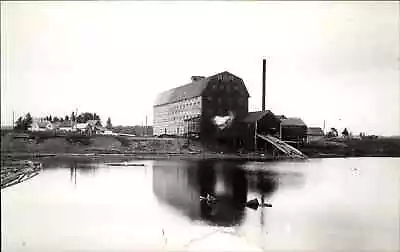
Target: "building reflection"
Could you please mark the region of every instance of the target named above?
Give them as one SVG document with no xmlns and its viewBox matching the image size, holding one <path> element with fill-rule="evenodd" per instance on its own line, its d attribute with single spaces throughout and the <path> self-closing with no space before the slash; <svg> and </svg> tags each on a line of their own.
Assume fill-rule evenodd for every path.
<svg viewBox="0 0 400 252">
<path fill-rule="evenodd" d="M 97 168 L 98 168 L 98 164 L 94 163 L 84 162 L 77 162 L 76 160 L 72 160 L 67 163 L 67 165 L 70 170 L 70 179 L 73 184 L 74 182 L 75 188 L 77 185 L 77 174 L 88 176 L 86 175 L 94 175 Z"/>
<path fill-rule="evenodd" d="M 168 205 L 172 206 L 193 220 L 202 220 L 214 225 L 227 226 L 231 226 L 240 224 L 244 217 L 246 203 L 247 199 L 248 190 L 256 191 L 265 197 L 273 193 L 277 186 L 276 173 L 265 171 L 257 173 L 250 173 L 243 169 L 241 163 L 235 162 L 211 161 L 185 162 L 180 161 L 175 163 L 170 162 L 156 161 L 153 167 L 153 190 L 158 200 Z M 206 196 L 208 195 L 215 196 L 217 200 L 212 203 L 205 201 L 200 201 L 200 196 Z"/>
<path fill-rule="evenodd" d="M 197 183 L 199 190 L 201 196 L 211 195 L 216 197 L 217 201 L 211 204 L 201 200 L 201 219 L 205 220 L 218 225 L 224 226 L 239 225 L 244 216 L 244 209 L 247 198 L 247 193 L 248 187 L 247 183 L 246 172 L 240 167 L 238 163 L 222 162 L 203 161 L 198 163 L 197 176 Z"/>
</svg>

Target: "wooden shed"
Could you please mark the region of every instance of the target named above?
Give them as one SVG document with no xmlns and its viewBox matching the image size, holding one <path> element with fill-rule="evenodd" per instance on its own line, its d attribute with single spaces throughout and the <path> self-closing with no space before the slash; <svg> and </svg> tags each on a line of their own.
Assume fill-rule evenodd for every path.
<svg viewBox="0 0 400 252">
<path fill-rule="evenodd" d="M 280 134 L 283 141 L 297 145 L 302 144 L 307 141 L 307 127 L 303 120 L 299 118 L 288 118 L 284 119 L 281 119 Z"/>
<path fill-rule="evenodd" d="M 257 144 L 257 150 L 266 148 L 264 141 L 256 141 L 256 134 L 277 136 L 279 134 L 279 130 L 280 120 L 269 110 L 264 111 L 260 111 L 252 112 L 248 113 L 247 117 L 242 122 L 246 125 L 246 129 L 243 133 L 243 136 L 245 148 L 250 150 L 254 150 Z"/>
</svg>

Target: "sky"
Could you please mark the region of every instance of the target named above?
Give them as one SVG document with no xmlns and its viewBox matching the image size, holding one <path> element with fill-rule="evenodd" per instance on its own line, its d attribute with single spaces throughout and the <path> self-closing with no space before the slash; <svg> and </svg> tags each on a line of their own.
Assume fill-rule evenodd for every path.
<svg viewBox="0 0 400 252">
<path fill-rule="evenodd" d="M 327 127 L 347 128 L 356 133 L 362 131 L 370 134 L 389 135 L 400 135 L 400 15 L 398 2 L 327 2 L 323 1 L 273 2 L 141 2 L 121 1 L 21 2 L 1 1 L 1 125 L 12 125 L 13 111 L 16 118 L 28 112 L 35 116 L 53 115 L 62 116 L 76 110 L 80 112 L 97 112 L 104 122 L 110 116 L 114 125 L 127 125 L 144 124 L 148 116 L 148 125 L 152 124 L 152 106 L 157 94 L 168 89 L 189 83 L 192 75 L 210 76 L 219 72 L 228 71 L 242 78 L 250 94 L 249 111 L 261 110 L 262 59 L 267 58 L 266 93 L 266 107 L 276 114 L 302 118 L 308 126 L 322 127 L 325 119 Z"/>
</svg>

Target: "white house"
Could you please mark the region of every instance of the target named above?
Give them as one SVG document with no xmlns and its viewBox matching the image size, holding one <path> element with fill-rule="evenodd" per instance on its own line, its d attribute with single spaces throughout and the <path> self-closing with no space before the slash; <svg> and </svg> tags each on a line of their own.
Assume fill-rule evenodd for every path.
<svg viewBox="0 0 400 252">
<path fill-rule="evenodd" d="M 59 123 L 57 129 L 59 130 L 57 131 L 66 132 L 71 132 L 76 130 L 76 128 L 74 128 L 73 122 L 69 121 L 64 121 Z"/>
<path fill-rule="evenodd" d="M 55 129 L 53 124 L 51 122 L 47 121 L 34 121 L 33 123 L 32 121 L 31 127 L 28 129 L 31 131 L 50 131 Z"/>
</svg>

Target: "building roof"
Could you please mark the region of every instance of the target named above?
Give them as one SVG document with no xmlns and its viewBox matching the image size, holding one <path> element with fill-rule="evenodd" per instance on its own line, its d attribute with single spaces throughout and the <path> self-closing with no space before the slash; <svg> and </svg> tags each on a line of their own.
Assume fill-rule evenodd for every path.
<svg viewBox="0 0 400 252">
<path fill-rule="evenodd" d="M 156 106 L 174 102 L 186 99 L 197 97 L 201 95 L 204 90 L 207 86 L 209 80 L 208 78 L 204 78 L 176 88 L 168 90 L 159 94 L 156 99 L 154 106 Z"/>
<path fill-rule="evenodd" d="M 163 92 L 158 95 L 154 104 L 154 106 L 157 106 L 175 102 L 196 97 L 201 96 L 203 92 L 206 88 L 211 78 L 212 78 L 218 75 L 224 74 L 228 74 L 234 76 L 234 75 L 226 71 L 211 76 L 195 80 L 188 84 L 171 89 Z"/>
<path fill-rule="evenodd" d="M 261 119 L 269 113 L 273 113 L 269 110 L 267 110 L 263 111 L 249 112 L 247 116 L 243 119 L 243 122 L 248 123 L 254 123 L 259 120 Z"/>
<path fill-rule="evenodd" d="M 306 125 L 302 119 L 298 118 L 289 118 L 285 119 L 281 119 L 281 122 L 282 126 L 306 126 Z"/>
<path fill-rule="evenodd" d="M 307 135 L 316 136 L 323 136 L 324 134 L 323 130 L 319 127 L 309 127 L 307 130 Z"/>
<path fill-rule="evenodd" d="M 275 115 L 275 116 L 278 120 L 287 119 L 286 116 L 282 115 Z"/>
<path fill-rule="evenodd" d="M 64 122 L 59 122 L 57 126 L 60 127 L 72 127 L 73 125 L 74 124 L 70 121 L 62 121 Z"/>
<path fill-rule="evenodd" d="M 48 121 L 36 121 L 38 122 L 33 122 L 37 124 L 39 128 L 47 128 L 47 127 L 50 123 L 50 125 L 52 124 Z"/>
</svg>

